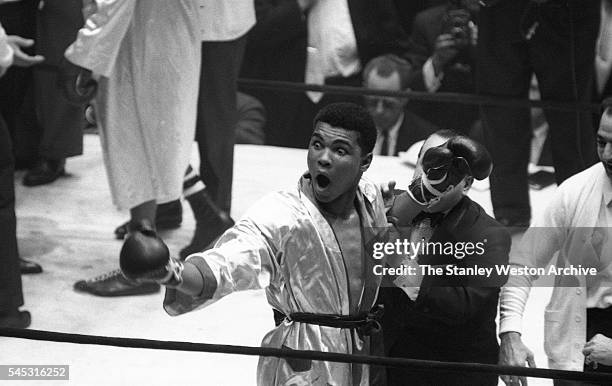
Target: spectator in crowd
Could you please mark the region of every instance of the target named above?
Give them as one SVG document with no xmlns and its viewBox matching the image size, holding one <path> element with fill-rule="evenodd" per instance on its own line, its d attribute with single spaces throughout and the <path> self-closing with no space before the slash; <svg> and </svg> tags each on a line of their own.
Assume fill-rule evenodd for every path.
<svg viewBox="0 0 612 386">
<path fill-rule="evenodd" d="M 42 272 L 41 266 L 19 258 L 16 233 L 15 199 L 14 192 L 14 160 L 9 131 L 0 112 L 0 252 L 0 304 L 0 327 L 27 328 L 31 322 L 30 312 L 18 309 L 24 304 L 20 273 Z M 14 64 L 20 66 L 30 66 L 41 62 L 45 59 L 40 56 L 31 56 L 25 53 L 21 49 L 32 45 L 33 41 L 17 36 L 7 36 L 0 23 L 0 78 L 6 72 L 7 68 Z"/>
<path fill-rule="evenodd" d="M 4 118 L 11 137 L 16 169 L 26 169 L 35 166 L 38 150 L 36 146 L 38 134 L 36 128 L 33 91 L 33 69 L 29 67 L 13 66 L 7 70 L 6 74 L 0 80 L 0 111 Z M 7 34 L 18 36 L 29 39 L 33 42 L 36 35 L 36 12 L 38 0 L 0 0 L 0 20 Z M 33 45 L 21 48 L 29 55 L 34 55 L 34 49 Z"/>
<path fill-rule="evenodd" d="M 596 371 L 588 365 L 596 363 L 597 371 L 612 372 L 610 357 L 612 330 L 612 250 L 612 145 L 612 99 L 604 101 L 605 108 L 597 134 L 597 152 L 601 162 L 569 178 L 559 186 L 544 212 L 532 225 L 524 235 L 517 253 L 511 260 L 511 264 L 520 267 L 547 268 L 556 254 L 556 267 L 582 267 L 596 270 L 596 275 L 572 274 L 559 274 L 554 277 L 553 293 L 544 314 L 545 322 L 544 342 L 550 368 L 579 371 Z M 521 324 L 524 308 L 536 275 L 512 275 L 502 291 L 500 325 L 501 346 L 499 363 L 504 365 L 523 366 L 527 362 L 531 367 L 535 366 L 533 354 L 521 341 Z M 507 385 L 518 385 L 519 380 L 516 376 L 502 376 Z M 584 385 L 579 382 L 555 381 L 555 385 Z M 522 385 L 526 384 L 525 379 L 520 379 Z"/>
<path fill-rule="evenodd" d="M 478 59 L 478 90 L 479 94 L 527 99 L 532 72 L 537 76 L 542 101 L 581 102 L 590 102 L 595 48 L 600 16 L 600 0 L 517 0 L 513 1 L 491 1 L 487 7 L 482 7 L 479 14 Z M 490 179 L 491 197 L 495 218 L 506 226 L 528 227 L 531 217 L 527 172 L 532 134 L 529 109 L 500 106 L 482 106 L 483 126 L 486 145 L 492 152 L 495 168 Z M 572 175 L 593 164 L 596 160 L 590 113 L 553 110 L 546 109 L 545 113 L 548 123 L 556 182 L 559 184 Z"/>
<path fill-rule="evenodd" d="M 373 1 L 359 0 L 349 2 L 337 0 L 257 0 L 256 7 L 258 22 L 251 34 L 242 71 L 242 77 L 319 84 L 353 86 L 361 86 L 361 70 L 370 59 L 386 53 L 400 54 L 406 50 L 407 38 L 399 23 L 395 6 L 392 0 Z M 329 103 L 345 100 L 360 103 L 360 98 L 316 93 L 282 93 L 277 90 L 262 92 L 253 90 L 253 95 L 262 101 L 268 113 L 266 132 L 267 144 L 303 148 L 308 144 L 311 131 L 310 123 L 318 109 Z"/>
<path fill-rule="evenodd" d="M 417 116 L 407 108 L 408 99 L 404 98 L 371 96 L 365 96 L 365 104 L 376 125 L 378 134 L 374 150 L 374 155 L 382 155 L 397 156 L 399 151 L 406 151 L 415 143 L 425 139 L 436 130 L 434 125 Z M 411 68 L 410 64 L 394 55 L 384 55 L 373 59 L 367 64 L 363 72 L 364 87 L 376 90 L 399 91 L 406 90 L 406 81 Z"/>
<path fill-rule="evenodd" d="M 142 227 L 155 227 L 157 204 L 177 200 L 182 194 L 184 172 L 188 166 L 196 121 L 198 84 L 200 73 L 201 47 L 200 25 L 196 5 L 191 2 L 160 1 L 148 2 L 130 0 L 126 1 L 92 2 L 91 14 L 66 54 L 71 62 L 92 72 L 99 80 L 95 103 L 105 164 L 114 203 L 120 208 L 129 208 L 131 217 L 129 230 L 134 231 Z M 126 280 L 118 270 L 93 279 L 77 281 L 75 289 L 102 296 L 134 295 L 159 292 L 160 286 L 149 283 L 141 284 Z"/>
<path fill-rule="evenodd" d="M 413 266 L 416 274 L 401 275 L 380 288 L 379 300 L 385 308 L 382 324 L 386 354 L 393 357 L 458 362 L 495 363 L 499 347 L 497 342 L 495 321 L 500 288 L 507 277 L 493 274 L 490 278 L 476 274 L 422 274 L 418 265 L 442 267 L 452 265 L 460 269 L 472 267 L 492 267 L 507 264 L 511 241 L 507 230 L 485 213 L 484 209 L 466 196 L 475 178 L 480 180 L 487 177 L 492 167 L 490 155 L 483 146 L 472 140 L 448 130 L 440 130 L 429 137 L 421 148 L 414 178 L 408 190 L 416 196 L 415 181 L 427 190 L 432 185 L 440 192 L 446 193 L 412 220 L 395 210 L 402 195 L 397 195 L 388 216 L 403 238 L 412 242 L 445 245 L 452 243 L 456 246 L 483 243 L 482 253 L 450 254 L 434 248 L 404 257 L 398 262 L 389 261 L 392 266 Z M 409 369 L 388 367 L 387 372 L 389 385 L 411 385 L 497 385 L 496 374 L 417 372 Z M 432 174 L 442 171 L 447 181 L 446 185 L 435 185 L 439 177 Z M 430 165 L 430 169 L 424 171 L 424 165 Z M 469 167 L 458 167 L 463 162 Z M 449 162 L 439 162 L 445 158 Z"/>
<path fill-rule="evenodd" d="M 427 9 L 417 14 L 413 26 L 407 55 L 414 68 L 413 74 L 408 82 L 409 87 L 415 91 L 471 93 L 475 92 L 477 23 L 478 0 L 449 0 L 443 4 Z M 413 102 L 410 108 L 418 115 L 440 127 L 455 129 L 466 135 L 475 135 L 472 131 L 478 116 L 478 108 L 473 105 L 443 102 Z"/>
<path fill-rule="evenodd" d="M 58 77 L 58 73 L 51 71 L 47 68 L 34 68 L 34 99 L 36 114 L 35 124 L 38 140 L 33 143 L 37 150 L 36 157 L 38 161 L 35 167 L 31 168 L 24 177 L 23 182 L 25 186 L 35 186 L 51 183 L 64 174 L 65 158 L 81 155 L 83 150 L 83 130 L 85 126 L 84 112 L 86 103 L 76 104 L 69 102 L 63 94 Z M 45 63 L 58 67 L 63 59 L 64 50 L 75 40 L 79 28 L 83 25 L 82 6 L 82 0 L 45 0 L 39 2 L 37 15 L 36 52 L 46 57 Z"/>
</svg>

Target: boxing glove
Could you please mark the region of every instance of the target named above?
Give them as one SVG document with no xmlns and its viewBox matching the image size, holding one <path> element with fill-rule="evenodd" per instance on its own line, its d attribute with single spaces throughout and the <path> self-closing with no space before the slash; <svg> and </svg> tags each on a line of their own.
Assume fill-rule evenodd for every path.
<svg viewBox="0 0 612 386">
<path fill-rule="evenodd" d="M 155 231 L 147 227 L 142 227 L 131 233 L 126 239 L 122 247 L 120 254 L 120 267 L 123 274 L 126 278 L 139 282 L 155 282 L 172 287 L 178 286 L 182 281 L 183 263 L 170 257 L 169 251 L 166 245 L 157 235 Z"/>
<path fill-rule="evenodd" d="M 453 187 L 467 176 L 471 176 L 479 180 L 487 178 L 492 170 L 492 163 L 490 155 L 483 145 L 469 138 L 462 136 L 456 136 L 439 146 L 428 149 L 424 154 L 421 163 L 423 172 L 414 178 L 409 187 L 409 194 L 420 204 L 429 206 L 436 202 Z"/>
<path fill-rule="evenodd" d="M 97 92 L 97 82 L 93 79 L 91 71 L 76 65 L 63 58 L 59 65 L 58 74 L 58 80 L 61 91 L 62 90 L 65 97 L 70 103 L 77 105 L 82 105 L 92 100 Z"/>
<path fill-rule="evenodd" d="M 411 226 L 413 219 L 424 210 L 424 206 L 416 201 L 408 192 L 404 192 L 395 196 L 394 197 L 393 202 L 387 212 L 387 221 L 395 226 L 396 228 L 407 227 Z"/>
</svg>

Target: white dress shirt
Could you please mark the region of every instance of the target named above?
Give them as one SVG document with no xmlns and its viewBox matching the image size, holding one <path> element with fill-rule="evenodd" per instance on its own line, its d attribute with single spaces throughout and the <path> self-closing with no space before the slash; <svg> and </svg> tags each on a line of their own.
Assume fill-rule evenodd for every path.
<svg viewBox="0 0 612 386">
<path fill-rule="evenodd" d="M 404 113 L 402 113 L 398 120 L 392 127 L 389 131 L 387 141 L 387 155 L 392 156 L 395 154 L 399 130 L 404 118 Z M 375 155 L 380 155 L 382 152 L 382 147 L 384 139 L 382 134 L 379 129 L 378 131 L 377 139 L 373 150 Z"/>
</svg>

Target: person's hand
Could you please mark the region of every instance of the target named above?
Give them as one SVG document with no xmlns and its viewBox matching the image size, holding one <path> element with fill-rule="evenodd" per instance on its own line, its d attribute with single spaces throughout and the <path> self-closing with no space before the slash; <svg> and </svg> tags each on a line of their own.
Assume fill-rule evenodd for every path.
<svg viewBox="0 0 612 386">
<path fill-rule="evenodd" d="M 501 341 L 498 364 L 505 366 L 518 366 L 523 367 L 526 362 L 529 367 L 535 368 L 534 356 L 532 352 L 528 347 L 524 345 L 518 332 L 506 332 L 501 337 Z M 522 377 L 505 375 L 499 375 L 506 385 L 511 386 L 527 386 L 527 381 L 526 377 Z"/>
<path fill-rule="evenodd" d="M 432 64 L 434 68 L 435 74 L 438 75 L 443 72 L 448 63 L 452 61 L 457 55 L 459 51 L 459 48 L 455 39 L 451 33 L 445 33 L 438 36 L 435 43 L 434 52 L 432 56 Z"/>
<path fill-rule="evenodd" d="M 7 42 L 11 47 L 13 49 L 14 53 L 13 65 L 21 67 L 28 67 L 37 64 L 41 63 L 46 59 L 40 55 L 36 55 L 32 56 L 22 51 L 22 48 L 26 48 L 30 47 L 34 44 L 34 40 L 24 38 L 19 36 L 13 35 L 9 35 L 7 38 Z"/>
<path fill-rule="evenodd" d="M 387 207 L 387 204 L 392 204 L 392 203 L 394 196 L 394 190 L 396 185 L 396 181 L 391 180 L 385 183 L 381 183 L 379 186 L 385 207 Z"/>
<path fill-rule="evenodd" d="M 585 356 L 585 363 L 588 365 L 592 365 L 594 369 L 600 364 L 608 366 L 612 366 L 612 339 L 609 338 L 601 334 L 596 334 L 590 341 L 586 343 L 582 351 Z"/>
<path fill-rule="evenodd" d="M 436 74 L 443 72 L 445 67 L 458 55 L 459 51 L 469 45 L 471 40 L 471 33 L 468 25 L 471 19 L 470 13 L 465 9 L 452 9 L 447 12 L 442 22 L 443 24 L 442 34 L 437 37 L 434 47 L 434 52 L 432 56 L 432 62 Z"/>
</svg>

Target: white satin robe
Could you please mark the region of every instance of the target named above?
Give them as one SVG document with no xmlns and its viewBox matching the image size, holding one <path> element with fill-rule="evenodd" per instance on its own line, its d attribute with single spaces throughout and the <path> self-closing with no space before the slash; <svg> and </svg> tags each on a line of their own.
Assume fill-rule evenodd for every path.
<svg viewBox="0 0 612 386">
<path fill-rule="evenodd" d="M 167 290 L 164 306 L 169 315 L 178 315 L 207 305 L 234 291 L 265 288 L 269 304 L 286 315 L 296 312 L 305 312 L 323 314 L 349 315 L 349 285 L 343 257 L 333 231 L 312 200 L 310 180 L 303 176 L 297 189 L 269 194 L 261 200 L 232 228 L 221 237 L 214 249 L 192 255 L 188 259 L 204 259 L 214 275 L 218 285 L 212 294 L 192 298 L 173 290 Z M 368 370 L 366 366 L 327 362 L 298 361 L 298 366 L 306 371 L 294 371 L 286 360 L 272 357 L 261 357 L 258 366 L 257 385 L 368 385 Z M 303 350 L 316 350 L 341 353 L 363 353 L 365 343 L 354 330 L 334 328 L 295 322 L 283 322 L 264 337 L 262 346 Z M 385 235 L 386 217 L 381 194 L 375 185 L 362 179 L 357 194 L 358 210 L 361 220 L 364 250 Z M 377 295 L 381 277 L 373 276 L 372 267 L 376 261 L 366 254 L 364 265 L 364 287 L 359 305 L 359 311 L 370 311 Z"/>
</svg>

